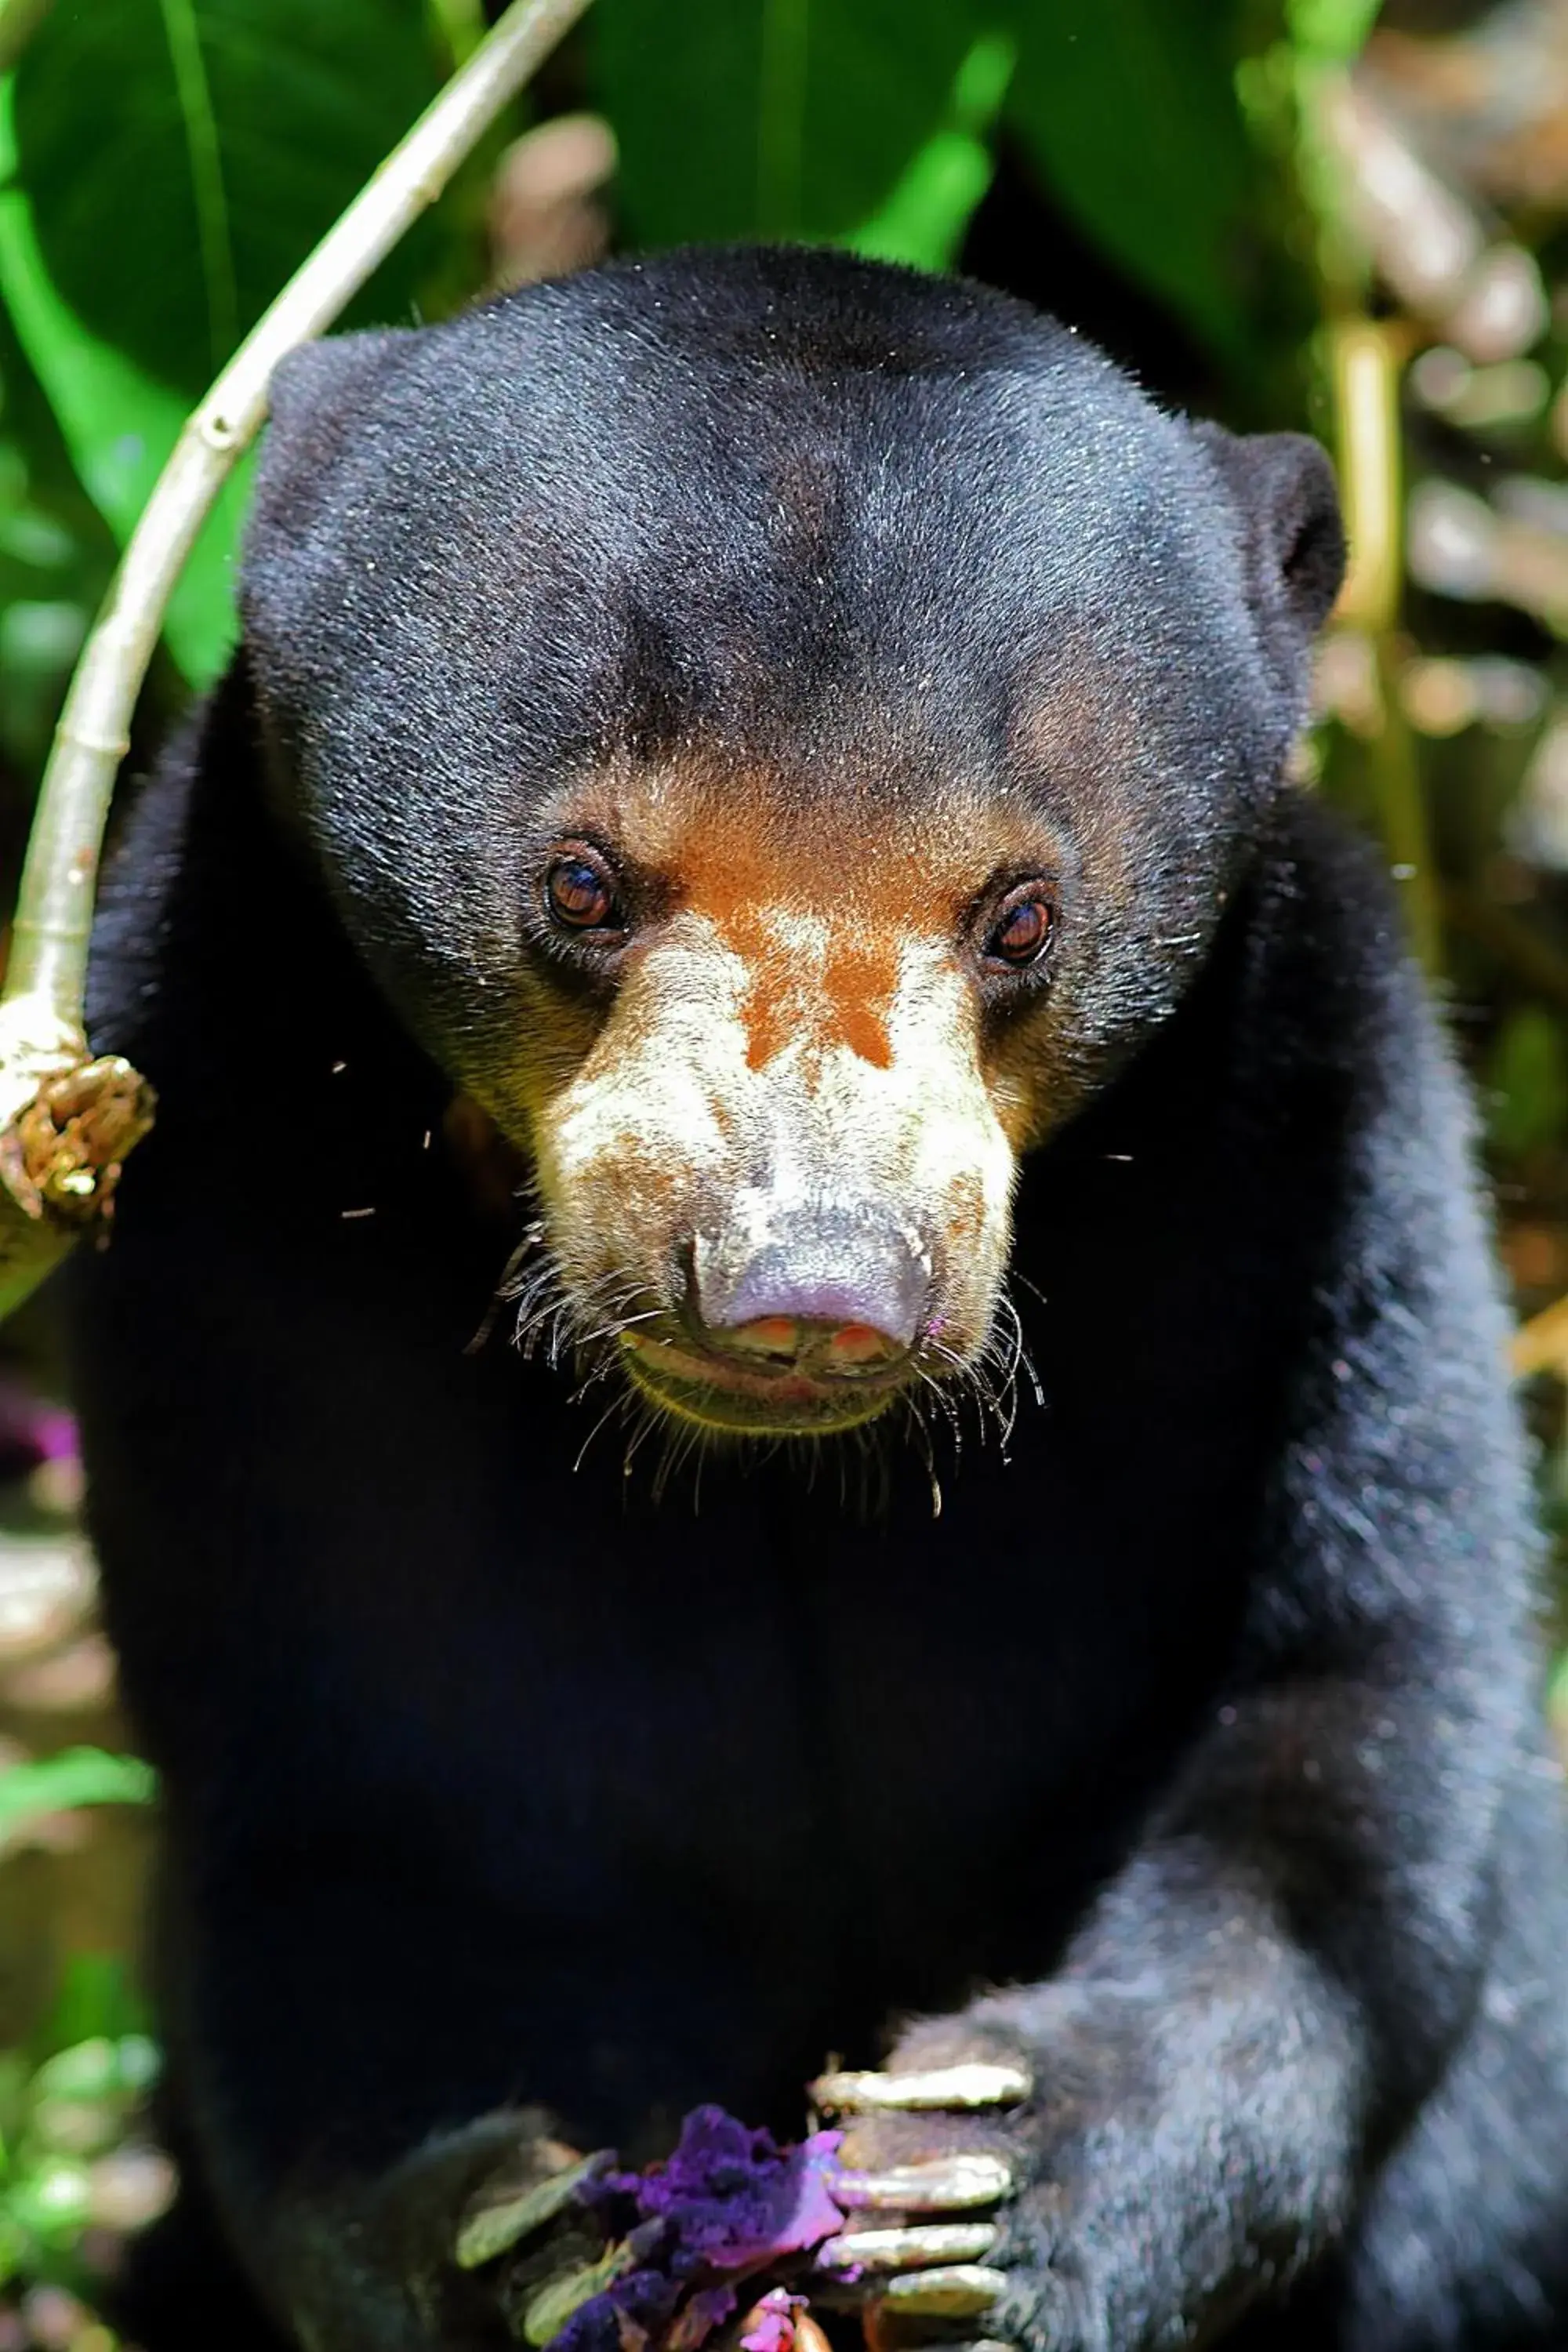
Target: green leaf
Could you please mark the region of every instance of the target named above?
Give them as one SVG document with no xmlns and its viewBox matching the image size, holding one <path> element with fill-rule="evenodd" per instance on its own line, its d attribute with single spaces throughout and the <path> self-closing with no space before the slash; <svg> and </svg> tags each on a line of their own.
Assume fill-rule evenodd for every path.
<svg viewBox="0 0 1568 2352">
<path fill-rule="evenodd" d="M 35 2056 L 38 2063 L 81 2042 L 105 2038 L 118 2043 L 139 2039 L 151 2050 L 147 2035 L 148 2018 L 143 1999 L 131 1979 L 125 1959 L 110 1953 L 75 1952 L 65 1958 L 57 1998 L 35 2037 Z"/>
<path fill-rule="evenodd" d="M 37 2245 L 56 2252 L 74 2247 L 89 2215 L 91 2181 L 84 2165 L 63 2158 L 51 2158 L 26 2171 L 9 2192 L 6 2200 L 10 2222 Z"/>
<path fill-rule="evenodd" d="M 1359 54 L 1380 12 L 1383 0 L 1287 0 L 1286 18 L 1290 42 L 1303 58 L 1324 64 L 1348 64 Z"/>
<path fill-rule="evenodd" d="M 595 66 L 595 92 L 614 123 L 620 149 L 619 193 L 628 234 L 643 246 L 760 236 L 816 241 L 848 238 L 879 215 L 922 150 L 952 128 L 954 85 L 977 40 L 1004 12 L 979 0 L 686 0 L 676 9 L 660 0 L 598 0 L 586 24 Z"/>
<path fill-rule="evenodd" d="M 519 2189 L 495 2191 L 471 2204 L 459 2228 L 452 2257 L 458 2268 L 468 2270 L 484 2266 L 542 2227 L 572 2203 L 585 2182 L 605 2169 L 609 2158 L 601 2150 L 556 2173 Z"/>
<path fill-rule="evenodd" d="M 994 164 L 987 136 L 1004 98 L 1016 59 L 1016 45 L 1005 36 L 992 34 L 977 38 L 960 67 L 952 93 L 949 125 L 933 135 L 913 156 L 879 211 L 844 240 L 848 248 L 867 257 L 939 271 L 953 266 L 969 223 L 990 184 Z"/>
<path fill-rule="evenodd" d="M 1237 358 L 1251 342 L 1248 293 L 1240 262 L 1257 165 L 1235 89 L 1237 46 L 1234 8 L 1219 0 L 1014 0 L 1020 51 L 1005 115 L 1059 203 L 1121 268 L 1165 300 L 1220 356 Z"/>
<path fill-rule="evenodd" d="M 97 2103 L 141 2096 L 151 2087 L 160 2069 L 158 2046 L 144 2034 L 116 2037 L 94 2036 L 57 2053 L 37 2068 L 28 2089 L 31 2098 Z"/>
<path fill-rule="evenodd" d="M 49 278 L 86 328 L 157 381 L 195 397 L 428 100 L 438 80 L 423 0 L 58 0 L 16 68 L 15 116 L 20 170 Z M 418 238 L 405 241 L 346 318 L 407 318 L 421 262 Z"/>
<path fill-rule="evenodd" d="M 139 1759 L 80 1746 L 48 1758 L 13 1765 L 0 1772 L 0 1843 L 31 1822 L 47 1815 L 86 1806 L 110 1803 L 146 1804 L 153 1799 L 156 1784 L 153 1769 Z"/>
<path fill-rule="evenodd" d="M 1568 1052 L 1557 1020 L 1540 1005 L 1525 1004 L 1510 1013 L 1501 1024 L 1492 1048 L 1488 1073 L 1490 1095 L 1487 1123 L 1491 1142 L 1504 1156 L 1516 1157 L 1556 1139 L 1568 1123 Z"/>
<path fill-rule="evenodd" d="M 626 2240 L 611 2245 L 599 2260 L 563 2271 L 546 2279 L 525 2307 L 521 2332 L 527 2344 L 537 2348 L 548 2345 L 580 2306 L 635 2267 L 637 2258 Z"/>
<path fill-rule="evenodd" d="M 0 291 L 18 340 L 48 400 L 82 485 L 123 547 L 184 422 L 185 404 L 85 329 L 56 291 L 44 266 L 26 199 L 14 191 L 0 196 Z M 247 495 L 248 467 L 241 467 L 228 483 L 185 565 L 165 614 L 163 635 L 186 679 L 198 688 L 209 683 L 222 668 L 236 635 L 232 584 L 236 546 Z"/>
</svg>

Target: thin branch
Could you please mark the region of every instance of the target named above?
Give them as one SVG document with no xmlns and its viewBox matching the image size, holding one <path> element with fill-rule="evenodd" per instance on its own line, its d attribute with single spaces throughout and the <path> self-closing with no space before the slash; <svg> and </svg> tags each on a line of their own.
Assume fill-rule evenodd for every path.
<svg viewBox="0 0 1568 2352">
<path fill-rule="evenodd" d="M 85 1034 L 85 978 L 99 860 L 116 773 L 128 747 L 130 720 L 174 585 L 223 483 L 263 422 L 271 372 L 287 353 L 327 327 L 475 146 L 589 0 L 515 0 L 258 322 L 186 425 L 133 532 L 72 680 L 51 750 L 28 844 L 0 1009 L 0 1319 L 20 1303 L 66 1254 L 77 1234 L 107 1213 L 123 1158 L 152 1123 L 153 1092 L 129 1065 L 112 1056 L 90 1061 Z M 0 0 L 0 35 L 16 40 L 42 13 L 35 0 Z"/>
<path fill-rule="evenodd" d="M 57 1025 L 81 1031 L 86 961 L 100 851 L 115 774 L 127 749 L 131 717 L 174 582 L 223 482 L 264 419 L 269 375 L 284 355 L 328 326 L 447 181 L 548 51 L 584 11 L 589 0 L 515 0 L 258 321 L 189 420 L 136 527 L 72 681 L 45 775 L 22 878 L 10 961 L 0 1004 L 35 998 Z"/>
</svg>

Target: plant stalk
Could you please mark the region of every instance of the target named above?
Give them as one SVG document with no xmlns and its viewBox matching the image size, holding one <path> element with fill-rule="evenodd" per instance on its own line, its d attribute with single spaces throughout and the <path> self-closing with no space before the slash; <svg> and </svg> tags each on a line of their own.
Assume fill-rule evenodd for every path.
<svg viewBox="0 0 1568 2352">
<path fill-rule="evenodd" d="M 268 378 L 282 357 L 328 326 L 447 181 L 547 52 L 584 10 L 589 0 L 515 0 L 252 329 L 189 421 L 134 530 L 72 681 L 45 774 L 22 879 L 2 1003 L 25 996 L 43 999 L 58 1020 L 80 1027 L 88 945 L 100 851 L 116 772 L 127 750 L 130 721 L 172 588 L 220 488 L 265 418 Z"/>
<path fill-rule="evenodd" d="M 284 355 L 327 327 L 474 147 L 590 0 L 514 0 L 246 337 L 185 426 L 132 536 L 72 679 L 50 752 L 30 834 L 0 1006 L 0 1318 L 13 1309 L 65 1254 L 76 1234 L 107 1212 L 122 1159 L 152 1124 L 152 1091 L 122 1060 L 89 1061 L 84 1024 L 86 970 L 100 849 L 117 771 L 128 749 L 130 722 L 173 587 L 225 479 L 264 421 L 270 374 Z M 9 0 L 5 21 L 32 12 Z"/>
</svg>

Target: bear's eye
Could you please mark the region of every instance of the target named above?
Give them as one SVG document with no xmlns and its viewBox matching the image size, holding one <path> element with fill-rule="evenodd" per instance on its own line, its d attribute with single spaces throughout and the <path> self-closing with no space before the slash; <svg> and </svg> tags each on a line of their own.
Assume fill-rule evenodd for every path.
<svg viewBox="0 0 1568 2352">
<path fill-rule="evenodd" d="M 1034 964 L 1043 953 L 1052 935 L 1053 916 L 1050 903 L 1040 884 L 1026 884 L 1009 895 L 985 940 L 984 952 L 987 960 L 1010 971 L 1021 970 Z"/>
<path fill-rule="evenodd" d="M 550 918 L 560 928 L 575 933 L 620 928 L 622 918 L 615 883 L 604 861 L 587 847 L 574 847 L 554 857 L 546 869 L 543 892 Z"/>
</svg>

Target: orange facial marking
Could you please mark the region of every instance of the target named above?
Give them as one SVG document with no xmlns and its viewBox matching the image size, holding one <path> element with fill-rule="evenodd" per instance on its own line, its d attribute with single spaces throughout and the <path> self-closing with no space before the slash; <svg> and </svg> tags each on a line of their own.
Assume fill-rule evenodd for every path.
<svg viewBox="0 0 1568 2352">
<path fill-rule="evenodd" d="M 835 1017 L 837 1036 L 858 1056 L 879 1069 L 890 1067 L 892 1056 L 884 1012 L 895 991 L 898 975 L 897 940 L 887 939 L 832 947 L 825 977 L 825 990 Z"/>
<path fill-rule="evenodd" d="M 820 1045 L 841 1045 L 876 1068 L 892 1066 L 889 1015 L 898 982 L 900 944 L 951 921 L 949 877 L 915 854 L 892 827 L 868 832 L 860 814 L 836 821 L 825 812 L 810 823 L 779 821 L 756 796 L 697 786 L 682 792 L 680 818 L 663 801 L 658 825 L 638 824 L 639 851 L 675 878 L 680 904 L 709 919 L 723 943 L 748 966 L 749 983 L 742 1007 L 748 1066 L 761 1070 L 805 1031 Z M 809 971 L 786 944 L 789 917 L 804 914 L 826 927 L 827 940 Z M 847 833 L 856 852 L 852 868 L 843 862 Z"/>
<path fill-rule="evenodd" d="M 976 792 L 971 803 L 956 785 L 926 814 L 910 798 L 846 782 L 842 791 L 804 795 L 769 768 L 738 768 L 696 757 L 656 767 L 611 764 L 561 807 L 560 830 L 601 836 L 661 884 L 669 913 L 699 915 L 745 969 L 739 1010 L 748 1069 L 761 1072 L 795 1044 L 845 1049 L 878 1071 L 893 1067 L 892 1024 L 905 950 L 913 942 L 954 939 L 977 890 L 1000 866 L 1051 865 L 1050 846 L 1029 818 Z M 1012 1135 L 1034 1127 L 1034 1116 L 1005 1099 L 1016 1087 L 1029 1094 L 1032 1070 L 1013 1049 L 1022 1065 L 999 1089 L 998 1110 Z"/>
<path fill-rule="evenodd" d="M 741 1012 L 746 1036 L 746 1064 L 754 1072 L 763 1068 L 786 1048 L 797 1028 L 794 1008 L 788 997 L 772 992 L 753 974 Z"/>
<path fill-rule="evenodd" d="M 888 1069 L 893 1059 L 886 1016 L 898 980 L 898 940 L 839 942 L 831 933 L 818 986 L 805 986 L 786 957 L 775 954 L 747 958 L 751 977 L 742 1008 L 748 1067 L 762 1070 L 805 1031 L 821 1046 L 841 1045 L 874 1066 Z"/>
</svg>

